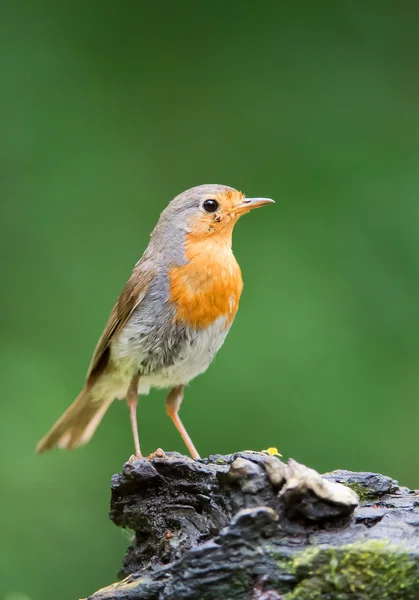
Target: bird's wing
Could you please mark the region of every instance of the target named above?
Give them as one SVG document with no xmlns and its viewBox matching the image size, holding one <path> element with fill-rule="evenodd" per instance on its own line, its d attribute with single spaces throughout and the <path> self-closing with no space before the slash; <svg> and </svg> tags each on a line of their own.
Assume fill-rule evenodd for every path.
<svg viewBox="0 0 419 600">
<path fill-rule="evenodd" d="M 113 337 L 122 329 L 129 319 L 135 309 L 140 305 L 144 298 L 154 277 L 155 272 L 147 263 L 148 261 L 140 260 L 135 267 L 112 311 L 104 331 L 96 347 L 91 360 L 87 374 L 87 381 L 94 379 L 101 374 L 108 364 L 110 343 Z"/>
</svg>

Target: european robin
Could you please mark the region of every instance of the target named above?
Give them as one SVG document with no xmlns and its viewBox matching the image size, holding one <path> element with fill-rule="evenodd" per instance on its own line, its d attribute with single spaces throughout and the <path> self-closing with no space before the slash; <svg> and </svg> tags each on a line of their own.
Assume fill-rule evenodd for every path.
<svg viewBox="0 0 419 600">
<path fill-rule="evenodd" d="M 37 446 L 37 451 L 42 452 L 56 447 L 72 449 L 89 441 L 113 400 L 127 398 L 136 457 L 141 457 L 136 414 L 138 395 L 147 394 L 151 387 L 171 388 L 166 401 L 166 410 L 194 459 L 200 457 L 178 414 L 183 397 L 185 384 L 206 370 L 225 339 L 237 311 L 243 285 L 240 268 L 232 252 L 232 231 L 239 217 L 253 209 L 274 202 L 267 198 L 247 198 L 240 192 L 228 186 L 214 184 L 194 187 L 176 196 L 162 213 L 143 256 L 135 266 L 127 283 L 113 309 L 106 327 L 95 349 L 87 374 L 85 386 L 75 400 Z"/>
</svg>

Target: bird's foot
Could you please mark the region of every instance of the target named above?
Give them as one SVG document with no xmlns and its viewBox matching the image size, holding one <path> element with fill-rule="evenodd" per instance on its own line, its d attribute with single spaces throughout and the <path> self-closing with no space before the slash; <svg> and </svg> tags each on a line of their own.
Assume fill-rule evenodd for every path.
<svg viewBox="0 0 419 600">
<path fill-rule="evenodd" d="M 130 456 L 127 462 L 132 463 L 138 460 L 141 460 L 145 458 L 141 455 L 138 455 L 134 454 Z"/>
<path fill-rule="evenodd" d="M 146 459 L 150 460 L 154 458 L 167 458 L 167 456 L 165 452 L 160 448 L 158 448 L 158 449 L 149 455 L 150 456 L 144 457 L 142 454 L 138 455 L 135 454 L 131 455 L 127 462 L 132 463 L 138 460 L 142 460 Z"/>
<path fill-rule="evenodd" d="M 157 449 L 147 457 L 148 459 L 159 458 L 167 458 L 167 456 L 164 451 L 160 448 Z"/>
</svg>

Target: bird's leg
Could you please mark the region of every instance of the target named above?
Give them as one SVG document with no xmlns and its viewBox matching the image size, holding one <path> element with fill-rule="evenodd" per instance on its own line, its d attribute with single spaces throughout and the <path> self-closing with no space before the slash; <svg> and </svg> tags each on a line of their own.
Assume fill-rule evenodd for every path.
<svg viewBox="0 0 419 600">
<path fill-rule="evenodd" d="M 142 458 L 140 447 L 137 421 L 136 410 L 138 402 L 138 391 L 139 375 L 137 374 L 133 376 L 126 395 L 127 404 L 129 408 L 131 425 L 134 442 L 135 452 L 135 456 L 138 458 Z"/>
<path fill-rule="evenodd" d="M 172 388 L 166 400 L 166 411 L 180 434 L 189 452 L 193 459 L 199 459 L 200 456 L 185 428 L 178 414 L 183 398 L 184 385 L 180 385 Z"/>
</svg>

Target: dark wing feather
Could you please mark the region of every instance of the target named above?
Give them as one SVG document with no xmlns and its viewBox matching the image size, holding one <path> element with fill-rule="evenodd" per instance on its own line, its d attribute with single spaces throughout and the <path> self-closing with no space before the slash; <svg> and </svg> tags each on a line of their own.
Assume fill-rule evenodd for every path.
<svg viewBox="0 0 419 600">
<path fill-rule="evenodd" d="M 97 345 L 90 363 L 87 375 L 87 381 L 93 383 L 92 379 L 96 380 L 96 377 L 106 368 L 109 358 L 109 349 L 112 338 L 119 333 L 128 321 L 133 312 L 141 303 L 145 296 L 154 277 L 154 270 L 150 268 L 146 261 L 140 260 L 135 267 L 112 311 L 105 329 Z"/>
</svg>

